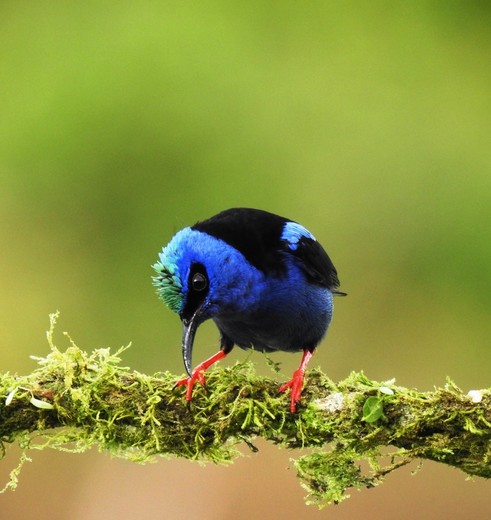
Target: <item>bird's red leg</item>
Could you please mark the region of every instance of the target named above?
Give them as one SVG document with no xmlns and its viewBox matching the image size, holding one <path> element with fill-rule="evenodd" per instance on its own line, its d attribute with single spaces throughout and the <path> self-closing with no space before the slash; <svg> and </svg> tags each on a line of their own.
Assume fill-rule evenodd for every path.
<svg viewBox="0 0 491 520">
<path fill-rule="evenodd" d="M 302 359 L 299 368 L 295 371 L 291 380 L 284 384 L 280 387 L 279 392 L 283 392 L 290 388 L 291 388 L 291 396 L 290 411 L 295 414 L 296 410 L 296 404 L 300 402 L 304 379 L 305 371 L 308 363 L 313 355 L 314 351 L 312 351 L 305 349 L 303 353 Z"/>
<path fill-rule="evenodd" d="M 181 386 L 186 385 L 187 389 L 186 394 L 186 400 L 189 401 L 192 399 L 192 394 L 193 388 L 196 382 L 200 382 L 203 386 L 205 383 L 205 379 L 204 374 L 205 370 L 218 361 L 226 356 L 228 354 L 223 350 L 221 350 L 215 354 L 198 365 L 196 367 L 193 371 L 191 376 L 183 378 L 176 383 L 175 386 Z"/>
</svg>

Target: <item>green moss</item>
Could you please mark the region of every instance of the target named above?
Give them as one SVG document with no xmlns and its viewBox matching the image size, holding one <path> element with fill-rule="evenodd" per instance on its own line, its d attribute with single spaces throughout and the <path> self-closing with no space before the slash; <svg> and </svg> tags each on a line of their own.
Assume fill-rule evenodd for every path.
<svg viewBox="0 0 491 520">
<path fill-rule="evenodd" d="M 163 455 L 217 463 L 230 463 L 237 454 L 236 444 L 244 441 L 252 450 L 257 436 L 287 448 L 310 448 L 294 464 L 308 494 L 308 501 L 320 505 L 343 500 L 350 490 L 377 485 L 388 473 L 417 458 L 429 459 L 454 466 L 471 475 L 491 478 L 491 391 L 479 391 L 477 399 L 472 399 L 451 382 L 433 392 L 422 393 L 396 386 L 392 380 L 380 383 L 371 380 L 362 373 L 352 373 L 343 381 L 335 383 L 319 370 L 309 371 L 298 414 L 289 413 L 289 395 L 278 394 L 279 380 L 258 377 L 251 362 L 213 370 L 208 374 L 206 387 L 196 386 L 190 405 L 184 400 L 182 388 L 174 388 L 177 377 L 167 372 L 152 376 L 132 371 L 120 364 L 125 347 L 112 354 L 109 349 L 99 349 L 89 353 L 78 348 L 69 336 L 65 351 L 56 348 L 53 336 L 57 315 L 53 315 L 47 335 L 50 351 L 45 358 L 37 358 L 38 368 L 27 376 L 0 375 L 0 441 L 3 455 L 7 446 L 16 441 L 23 450 L 20 466 L 14 470 L 6 488 L 15 488 L 20 470 L 30 450 L 47 448 L 81 452 L 93 447 L 116 456 L 143 463 Z"/>
</svg>

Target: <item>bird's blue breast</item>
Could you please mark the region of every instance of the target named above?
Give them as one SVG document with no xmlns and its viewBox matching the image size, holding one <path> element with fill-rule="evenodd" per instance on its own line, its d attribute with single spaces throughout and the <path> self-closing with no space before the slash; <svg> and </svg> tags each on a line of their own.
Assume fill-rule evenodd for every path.
<svg viewBox="0 0 491 520">
<path fill-rule="evenodd" d="M 283 350 L 290 351 L 299 351 L 306 348 L 314 348 L 324 336 L 332 317 L 332 294 L 328 289 L 309 283 L 294 257 L 285 258 L 287 269 L 285 275 L 264 277 L 261 282 L 259 291 L 244 305 L 239 313 L 223 313 L 213 318 L 219 329 L 235 343 L 242 348 L 254 348 L 265 351 Z"/>
</svg>

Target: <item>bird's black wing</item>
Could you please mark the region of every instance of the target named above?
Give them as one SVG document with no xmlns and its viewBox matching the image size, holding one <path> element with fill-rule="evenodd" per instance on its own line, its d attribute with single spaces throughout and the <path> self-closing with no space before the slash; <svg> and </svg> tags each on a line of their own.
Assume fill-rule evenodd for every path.
<svg viewBox="0 0 491 520">
<path fill-rule="evenodd" d="M 321 244 L 314 239 L 309 237 L 301 237 L 293 250 L 290 243 L 285 242 L 285 250 L 300 260 L 299 265 L 304 272 L 308 280 L 314 283 L 327 288 L 336 295 L 344 295 L 346 294 L 337 290 L 340 284 L 336 270 L 331 260 Z"/>
<path fill-rule="evenodd" d="M 280 250 L 280 239 L 283 227 L 288 220 L 283 217 L 261 210 L 249 208 L 233 208 L 224 211 L 204 221 L 196 223 L 192 228 L 220 239 L 232 246 L 243 254 L 247 261 L 266 274 L 280 274 L 285 271 L 284 258 Z"/>
<path fill-rule="evenodd" d="M 336 269 L 324 249 L 310 234 L 304 227 L 300 233 L 306 232 L 305 236 L 298 236 L 294 243 L 284 238 L 284 232 L 286 224 L 296 224 L 285 218 L 266 211 L 249 208 L 233 208 L 224 211 L 206 220 L 197 223 L 191 227 L 198 231 L 206 233 L 224 241 L 242 253 L 248 262 L 265 273 L 280 276 L 286 274 L 285 253 L 293 255 L 299 259 L 299 264 L 309 281 L 327 288 L 335 294 L 345 295 L 337 290 L 339 284 Z"/>
</svg>

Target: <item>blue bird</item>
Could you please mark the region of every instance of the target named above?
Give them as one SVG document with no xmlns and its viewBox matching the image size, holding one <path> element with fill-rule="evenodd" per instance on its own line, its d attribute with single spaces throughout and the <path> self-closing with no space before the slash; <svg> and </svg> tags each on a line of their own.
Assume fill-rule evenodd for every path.
<svg viewBox="0 0 491 520">
<path fill-rule="evenodd" d="M 153 267 L 157 274 L 153 279 L 158 295 L 170 309 L 179 315 L 183 326 L 182 352 L 187 377 L 177 382 L 177 386 L 187 386 L 186 399 L 191 400 L 193 388 L 196 382 L 204 384 L 204 371 L 229 353 L 235 345 L 243 349 L 253 348 L 265 352 L 282 351 L 303 353 L 299 368 L 295 371 L 291 380 L 280 387 L 280 393 L 291 388 L 290 411 L 295 412 L 301 395 L 306 367 L 317 346 L 326 333 L 333 314 L 333 295 L 345 295 L 338 290 L 339 282 L 336 270 L 325 250 L 308 230 L 294 221 L 262 210 L 246 208 L 232 208 L 179 231 L 163 249 Z M 220 351 L 192 369 L 192 350 L 197 327 L 208 319 L 212 319 L 220 332 Z"/>
</svg>

